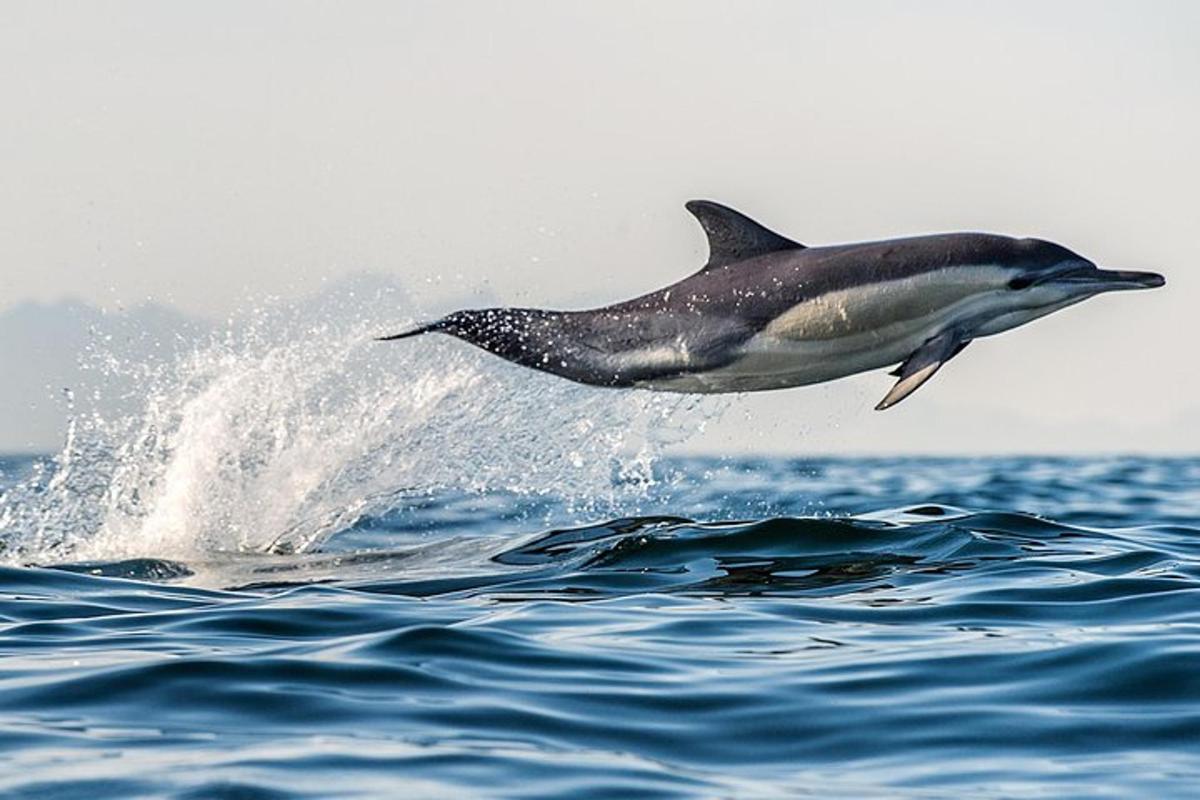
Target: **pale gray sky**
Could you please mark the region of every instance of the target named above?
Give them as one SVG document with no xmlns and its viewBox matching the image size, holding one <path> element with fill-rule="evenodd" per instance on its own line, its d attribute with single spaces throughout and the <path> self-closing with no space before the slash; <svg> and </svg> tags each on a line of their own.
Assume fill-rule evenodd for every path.
<svg viewBox="0 0 1200 800">
<path fill-rule="evenodd" d="M 1100 298 L 1010 334 L 978 343 L 907 404 L 882 415 L 869 410 L 891 381 L 875 374 L 834 386 L 743 398 L 706 440 L 712 445 L 791 450 L 1153 449 L 1200 450 L 1197 360 L 1200 206 L 1200 4 L 1183 2 L 467 3 L 157 2 L 53 3 L 0 1 L 0 313 L 22 302 L 73 296 L 108 308 L 153 299 L 192 314 L 219 317 L 255 294 L 299 295 L 355 271 L 387 273 L 413 287 L 430 311 L 475 290 L 510 303 L 564 307 L 624 298 L 676 280 L 702 261 L 703 240 L 681 203 L 696 196 L 730 203 L 801 242 L 823 243 L 973 228 L 1055 239 L 1105 265 L 1163 271 L 1170 281 L 1166 290 Z"/>
</svg>

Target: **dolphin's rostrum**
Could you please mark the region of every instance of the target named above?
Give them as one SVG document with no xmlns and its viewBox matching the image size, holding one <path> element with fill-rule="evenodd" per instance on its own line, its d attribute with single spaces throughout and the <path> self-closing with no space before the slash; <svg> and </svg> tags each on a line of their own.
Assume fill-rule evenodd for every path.
<svg viewBox="0 0 1200 800">
<path fill-rule="evenodd" d="M 1163 286 L 1165 279 L 1157 273 L 1105 270 L 1065 247 L 1044 240 L 977 233 L 956 233 L 810 248 L 772 232 L 734 210 L 710 201 L 691 201 L 686 206 L 707 233 L 711 256 L 703 269 L 666 288 L 621 303 L 584 311 L 501 308 L 458 311 L 430 324 L 382 339 L 393 340 L 431 332 L 448 333 L 508 360 L 586 384 L 701 393 L 756 391 L 817 383 L 895 364 L 898 382 L 876 407 L 883 410 L 903 400 L 974 339 L 1003 332 L 1102 292 Z"/>
</svg>

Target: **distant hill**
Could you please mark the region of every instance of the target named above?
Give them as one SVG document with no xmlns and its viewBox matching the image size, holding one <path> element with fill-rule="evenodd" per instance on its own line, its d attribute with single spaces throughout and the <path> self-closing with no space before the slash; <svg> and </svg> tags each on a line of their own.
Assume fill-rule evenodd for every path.
<svg viewBox="0 0 1200 800">
<path fill-rule="evenodd" d="M 99 408 L 111 411 L 124 403 L 119 397 L 128 386 L 120 379 L 105 378 L 86 366 L 96 364 L 92 354 L 113 350 L 129 361 L 154 362 L 172 358 L 210 331 L 211 324 L 161 305 L 148 304 L 117 312 L 111 312 L 70 299 L 52 303 L 22 303 L 0 314 L 0 452 L 56 452 L 62 443 L 68 412 L 67 389 L 81 397 L 103 387 Z"/>
</svg>

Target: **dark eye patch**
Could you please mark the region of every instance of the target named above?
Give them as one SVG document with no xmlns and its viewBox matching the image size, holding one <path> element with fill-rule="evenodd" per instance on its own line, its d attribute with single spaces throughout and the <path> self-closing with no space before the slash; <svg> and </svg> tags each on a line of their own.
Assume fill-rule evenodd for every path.
<svg viewBox="0 0 1200 800">
<path fill-rule="evenodd" d="M 1008 288 L 1011 290 L 1018 290 L 1027 288 L 1035 283 L 1035 278 L 1031 276 L 1019 276 L 1008 281 Z"/>
</svg>

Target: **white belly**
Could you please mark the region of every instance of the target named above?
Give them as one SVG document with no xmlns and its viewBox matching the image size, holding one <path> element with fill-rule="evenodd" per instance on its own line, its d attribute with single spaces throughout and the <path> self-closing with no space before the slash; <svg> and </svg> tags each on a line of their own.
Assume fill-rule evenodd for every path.
<svg viewBox="0 0 1200 800">
<path fill-rule="evenodd" d="M 682 392 L 712 393 L 769 390 L 818 383 L 899 363 L 936 332 L 923 326 L 918 332 L 885 342 L 868 341 L 852 338 L 812 342 L 781 341 L 762 333 L 744 345 L 735 361 L 723 367 L 705 372 L 691 373 L 641 383 L 645 388 Z"/>
<path fill-rule="evenodd" d="M 981 267 L 971 271 L 960 268 L 950 281 L 943 272 L 830 293 L 794 306 L 739 348 L 734 361 L 721 368 L 644 382 L 644 387 L 669 391 L 707 393 L 767 390 L 818 383 L 900 363 L 929 339 L 952 326 L 973 323 L 1010 312 L 1011 294 L 1004 289 L 1005 275 L 997 268 Z M 998 332 L 990 329 L 980 335 Z"/>
</svg>

